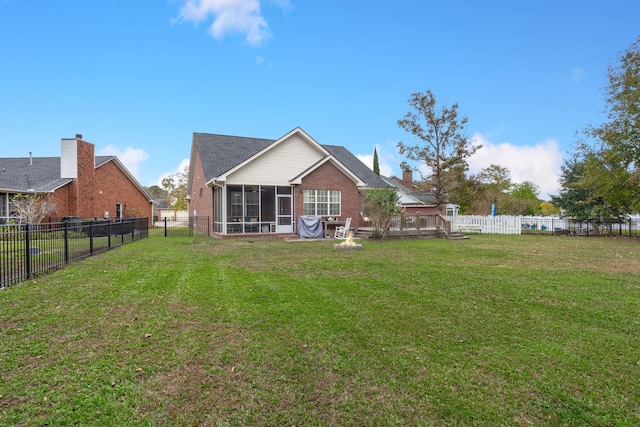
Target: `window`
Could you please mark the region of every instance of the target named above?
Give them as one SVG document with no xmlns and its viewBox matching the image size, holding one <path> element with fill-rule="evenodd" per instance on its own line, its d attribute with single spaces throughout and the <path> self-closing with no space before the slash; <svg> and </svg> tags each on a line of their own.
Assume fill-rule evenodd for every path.
<svg viewBox="0 0 640 427">
<path fill-rule="evenodd" d="M 303 193 L 304 215 L 333 216 L 340 216 L 341 212 L 341 191 L 337 190 L 304 190 Z"/>
<path fill-rule="evenodd" d="M 120 219 L 121 217 L 122 219 L 122 205 L 121 203 L 117 203 L 116 206 L 116 218 Z"/>
</svg>

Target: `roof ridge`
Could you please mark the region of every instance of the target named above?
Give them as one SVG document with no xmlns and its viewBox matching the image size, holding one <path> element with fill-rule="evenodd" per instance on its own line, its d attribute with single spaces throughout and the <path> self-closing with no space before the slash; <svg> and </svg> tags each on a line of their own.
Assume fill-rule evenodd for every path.
<svg viewBox="0 0 640 427">
<path fill-rule="evenodd" d="M 205 135 L 214 136 L 225 137 L 234 138 L 251 139 L 258 140 L 273 141 L 277 141 L 277 139 L 269 138 L 258 137 L 246 136 L 237 135 L 223 134 L 218 133 L 198 132 L 193 132 L 194 135 Z"/>
</svg>

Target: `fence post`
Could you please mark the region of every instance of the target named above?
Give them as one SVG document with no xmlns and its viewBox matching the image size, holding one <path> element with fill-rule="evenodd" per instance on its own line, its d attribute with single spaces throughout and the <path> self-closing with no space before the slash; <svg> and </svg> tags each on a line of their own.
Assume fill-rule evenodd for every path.
<svg viewBox="0 0 640 427">
<path fill-rule="evenodd" d="M 131 229 L 132 242 L 136 241 L 135 240 L 135 228 L 136 224 L 135 222 L 135 218 L 130 220 L 131 224 L 132 231 Z"/>
<path fill-rule="evenodd" d="M 69 243 L 70 245 L 69 238 L 68 229 L 69 225 L 69 221 L 65 221 L 64 224 L 64 254 L 65 264 L 69 264 Z"/>
<path fill-rule="evenodd" d="M 26 222 L 25 227 L 25 244 L 26 266 L 26 275 L 27 279 L 29 279 L 31 274 L 31 258 L 30 249 L 31 243 L 30 228 L 30 224 Z"/>
<path fill-rule="evenodd" d="M 94 252 L 94 248 L 93 229 L 93 220 L 90 220 L 89 223 L 89 228 L 90 246 L 90 254 L 93 254 Z"/>
<path fill-rule="evenodd" d="M 107 226 L 108 248 L 111 248 L 111 223 L 107 218 Z"/>
<path fill-rule="evenodd" d="M 164 223 L 164 237 L 167 237 L 167 217 L 166 217 L 163 219 Z"/>
</svg>

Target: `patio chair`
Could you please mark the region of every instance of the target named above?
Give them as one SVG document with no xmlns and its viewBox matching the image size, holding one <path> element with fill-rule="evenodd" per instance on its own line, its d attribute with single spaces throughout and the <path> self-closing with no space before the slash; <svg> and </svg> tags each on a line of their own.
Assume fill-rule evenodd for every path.
<svg viewBox="0 0 640 427">
<path fill-rule="evenodd" d="M 345 226 L 336 226 L 334 236 L 334 238 L 343 240 L 347 238 L 349 232 L 351 220 L 351 217 L 348 217 L 345 222 Z"/>
</svg>

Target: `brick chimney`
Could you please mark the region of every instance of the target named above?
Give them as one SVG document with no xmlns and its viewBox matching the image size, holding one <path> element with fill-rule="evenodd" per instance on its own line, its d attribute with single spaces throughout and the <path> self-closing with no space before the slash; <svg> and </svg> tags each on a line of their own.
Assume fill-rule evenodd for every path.
<svg viewBox="0 0 640 427">
<path fill-rule="evenodd" d="M 403 185 L 408 188 L 411 189 L 413 188 L 413 184 L 412 171 L 411 169 L 403 169 L 402 182 Z"/>
<path fill-rule="evenodd" d="M 61 140 L 61 178 L 70 178 L 73 180 L 69 185 L 68 199 L 67 200 L 68 205 L 67 209 L 68 215 L 75 215 L 83 218 L 95 216 L 93 211 L 94 205 L 95 170 L 94 145 L 82 140 L 82 135 L 76 134 L 76 138 L 65 138 Z"/>
</svg>

